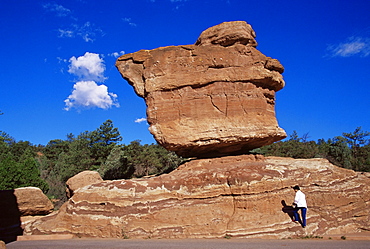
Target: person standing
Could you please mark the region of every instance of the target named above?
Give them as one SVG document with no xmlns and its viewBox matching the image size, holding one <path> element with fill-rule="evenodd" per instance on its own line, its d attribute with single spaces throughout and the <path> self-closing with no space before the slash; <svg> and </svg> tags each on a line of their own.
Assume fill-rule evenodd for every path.
<svg viewBox="0 0 370 249">
<path fill-rule="evenodd" d="M 296 222 L 300 222 L 303 228 L 307 227 L 306 226 L 306 220 L 307 204 L 305 194 L 301 191 L 299 186 L 297 185 L 293 187 L 292 187 L 296 194 L 295 195 L 294 201 L 293 203 L 294 211 L 293 209 L 294 217 L 294 221 Z M 301 219 L 300 219 L 298 211 L 301 210 Z"/>
</svg>

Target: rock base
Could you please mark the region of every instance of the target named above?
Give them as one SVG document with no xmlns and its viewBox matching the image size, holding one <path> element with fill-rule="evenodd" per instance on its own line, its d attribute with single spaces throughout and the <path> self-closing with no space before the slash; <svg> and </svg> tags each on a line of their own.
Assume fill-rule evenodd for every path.
<svg viewBox="0 0 370 249">
<path fill-rule="evenodd" d="M 73 234 L 79 237 L 112 238 L 221 238 L 226 236 L 245 238 L 292 238 L 310 235 L 319 236 L 334 234 L 356 233 L 370 229 L 369 211 L 370 197 L 370 174 L 356 172 L 334 166 L 324 159 L 297 159 L 243 155 L 190 161 L 169 174 L 146 179 L 106 181 L 81 188 L 58 212 L 28 224 L 24 228 L 25 234 L 55 234 L 62 233 Z M 295 196 L 291 186 L 299 184 L 306 195 L 308 204 L 307 225 L 305 229 L 291 221 L 292 211 L 290 204 Z"/>
</svg>

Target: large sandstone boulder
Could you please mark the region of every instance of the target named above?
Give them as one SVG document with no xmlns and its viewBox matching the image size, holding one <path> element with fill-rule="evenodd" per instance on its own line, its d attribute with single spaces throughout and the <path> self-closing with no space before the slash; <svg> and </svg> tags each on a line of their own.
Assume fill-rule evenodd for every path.
<svg viewBox="0 0 370 249">
<path fill-rule="evenodd" d="M 16 199 L 19 211 L 21 216 L 34 215 L 43 215 L 48 214 L 52 212 L 54 208 L 54 206 L 50 200 L 42 191 L 42 190 L 36 187 L 24 187 L 22 188 L 18 188 L 14 190 L 14 195 Z"/>
<path fill-rule="evenodd" d="M 184 157 L 213 157 L 227 155 L 243 154 L 252 149 L 273 143 L 286 137 L 284 130 L 279 128 L 275 115 L 275 92 L 283 88 L 285 84 L 281 74 L 284 70 L 283 66 L 276 60 L 264 55 L 256 49 L 255 33 L 250 25 L 242 21 L 226 22 L 206 30 L 202 33 L 194 45 L 174 46 L 163 47 L 152 50 L 142 50 L 135 53 L 123 55 L 117 60 L 116 65 L 122 76 L 133 86 L 136 93 L 145 99 L 147 107 L 147 120 L 150 125 L 149 129 L 158 143 Z"/>
<path fill-rule="evenodd" d="M 83 171 L 68 179 L 66 183 L 67 187 L 66 190 L 66 194 L 68 198 L 72 197 L 75 191 L 76 191 L 80 188 L 96 183 L 103 181 L 103 180 L 98 172 L 94 171 Z"/>
<path fill-rule="evenodd" d="M 46 217 L 29 224 L 25 228 L 25 234 L 43 234 L 66 233 L 75 234 L 81 237 L 142 238 L 220 238 L 226 236 L 246 238 L 286 238 L 291 237 L 354 233 L 370 230 L 370 174 L 356 172 L 334 166 L 324 159 L 298 159 L 244 155 L 220 158 L 195 160 L 186 163 L 171 173 L 147 179 L 105 181 L 79 189 L 69 201 L 65 203 L 57 214 Z M 305 229 L 291 221 L 292 203 L 294 196 L 291 186 L 300 184 L 307 197 L 308 205 L 308 223 Z"/>
<path fill-rule="evenodd" d="M 18 188 L 14 190 L 4 190 L 0 191 L 0 240 L 4 240 L 6 242 L 14 241 L 18 235 L 22 235 L 21 216 L 36 215 L 43 215 L 48 214 L 52 212 L 54 207 L 52 203 L 44 193 L 39 188 L 33 187 L 25 187 L 23 188 Z"/>
</svg>

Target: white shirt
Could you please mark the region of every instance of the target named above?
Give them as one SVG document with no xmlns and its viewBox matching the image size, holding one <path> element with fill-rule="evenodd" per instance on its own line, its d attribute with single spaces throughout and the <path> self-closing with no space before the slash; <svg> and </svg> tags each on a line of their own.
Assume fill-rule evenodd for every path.
<svg viewBox="0 0 370 249">
<path fill-rule="evenodd" d="M 307 208 L 307 205 L 305 195 L 302 191 L 298 190 L 296 193 L 295 197 L 294 202 L 297 206 L 298 207 L 303 207 Z"/>
</svg>

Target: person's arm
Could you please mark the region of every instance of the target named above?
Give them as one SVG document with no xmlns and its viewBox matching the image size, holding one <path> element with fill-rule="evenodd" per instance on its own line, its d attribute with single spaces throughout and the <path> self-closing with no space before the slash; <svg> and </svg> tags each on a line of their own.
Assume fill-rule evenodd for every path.
<svg viewBox="0 0 370 249">
<path fill-rule="evenodd" d="M 295 206 L 296 207 L 299 202 L 300 198 L 299 192 L 296 192 L 295 197 L 293 204 L 293 206 Z"/>
</svg>

